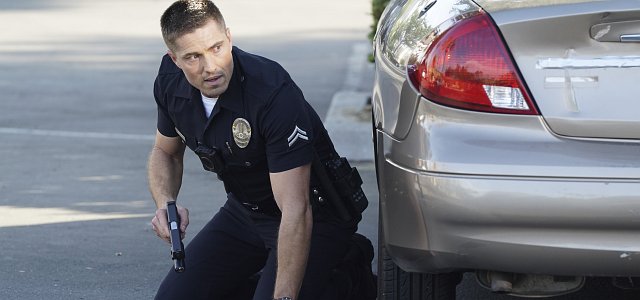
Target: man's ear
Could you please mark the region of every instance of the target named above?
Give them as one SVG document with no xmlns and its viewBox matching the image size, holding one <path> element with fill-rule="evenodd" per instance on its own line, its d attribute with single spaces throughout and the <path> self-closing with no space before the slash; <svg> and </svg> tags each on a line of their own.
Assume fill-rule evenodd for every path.
<svg viewBox="0 0 640 300">
<path fill-rule="evenodd" d="M 226 29 L 226 35 L 229 41 L 231 47 L 233 46 L 232 39 L 231 31 L 230 30 L 228 26 Z"/>
<path fill-rule="evenodd" d="M 177 57 L 171 50 L 167 50 L 167 53 L 170 57 L 176 66 L 178 66 L 179 69 L 180 67 L 179 63 L 178 65 Z"/>
</svg>

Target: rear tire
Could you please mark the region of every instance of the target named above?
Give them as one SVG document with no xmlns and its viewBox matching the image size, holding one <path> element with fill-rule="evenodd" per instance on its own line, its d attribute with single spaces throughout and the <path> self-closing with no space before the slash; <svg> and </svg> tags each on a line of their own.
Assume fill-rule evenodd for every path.
<svg viewBox="0 0 640 300">
<path fill-rule="evenodd" d="M 378 300 L 456 300 L 456 287 L 462 278 L 462 273 L 454 273 L 432 274 L 406 272 L 396 265 L 388 254 L 384 246 L 384 238 L 382 234 L 382 230 L 379 230 L 378 275 Z"/>
</svg>

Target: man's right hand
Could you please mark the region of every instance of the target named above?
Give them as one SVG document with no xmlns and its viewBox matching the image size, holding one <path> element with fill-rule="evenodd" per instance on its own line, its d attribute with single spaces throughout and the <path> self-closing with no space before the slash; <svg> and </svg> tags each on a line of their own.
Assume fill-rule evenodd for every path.
<svg viewBox="0 0 640 300">
<path fill-rule="evenodd" d="M 157 236 L 164 240 L 168 243 L 170 243 L 170 232 L 168 223 L 167 218 L 167 212 L 166 208 L 160 208 L 156 210 L 155 215 L 152 220 L 152 227 L 155 232 Z M 180 219 L 180 225 L 181 239 L 185 239 L 184 238 L 186 234 L 186 229 L 189 223 L 189 212 L 186 208 L 176 205 Z"/>
</svg>

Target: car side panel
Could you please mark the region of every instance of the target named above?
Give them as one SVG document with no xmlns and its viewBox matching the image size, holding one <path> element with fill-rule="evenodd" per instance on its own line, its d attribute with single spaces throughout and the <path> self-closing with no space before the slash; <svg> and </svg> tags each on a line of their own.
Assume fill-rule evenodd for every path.
<svg viewBox="0 0 640 300">
<path fill-rule="evenodd" d="M 566 275 L 640 275 L 636 260 L 628 260 L 640 254 L 640 243 L 631 238 L 640 234 L 640 156 L 640 143 L 570 139 L 559 137 L 548 130 L 540 117 L 478 113 L 441 106 L 422 99 L 419 105 L 413 125 L 406 139 L 400 141 L 378 130 L 378 154 L 380 201 L 380 216 L 383 221 L 387 248 L 398 265 L 407 271 L 426 272 L 441 272 L 453 269 L 481 269 Z"/>
<path fill-rule="evenodd" d="M 523 116 L 481 113 L 445 107 L 423 99 L 419 105 L 411 128 L 405 141 L 385 145 L 385 157 L 398 165 L 418 170 L 441 173 L 504 176 L 518 176 L 572 178 L 640 179 L 640 142 L 611 140 L 575 139 L 558 136 L 549 130 L 541 116 Z"/>
<path fill-rule="evenodd" d="M 640 225 L 640 200 L 638 196 L 639 181 L 610 181 L 538 178 L 444 175 L 405 169 L 386 159 L 384 168 L 386 172 L 380 187 L 385 193 L 381 200 L 381 216 L 384 220 L 383 236 L 393 238 L 386 241 L 386 246 L 399 266 L 408 271 L 434 273 L 458 269 L 480 269 L 510 272 L 564 275 L 640 276 Z M 406 227 L 410 224 L 415 224 L 417 231 Z M 415 191 L 407 195 L 406 190 Z"/>
</svg>

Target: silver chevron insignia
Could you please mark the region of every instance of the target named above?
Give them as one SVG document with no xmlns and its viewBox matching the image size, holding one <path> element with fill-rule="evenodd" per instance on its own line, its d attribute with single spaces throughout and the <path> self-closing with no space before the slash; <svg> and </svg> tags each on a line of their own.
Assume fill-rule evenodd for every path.
<svg viewBox="0 0 640 300">
<path fill-rule="evenodd" d="M 306 131 L 301 130 L 300 128 L 296 126 L 292 133 L 288 138 L 289 146 L 290 147 L 299 139 L 308 140 L 308 137 Z"/>
</svg>

